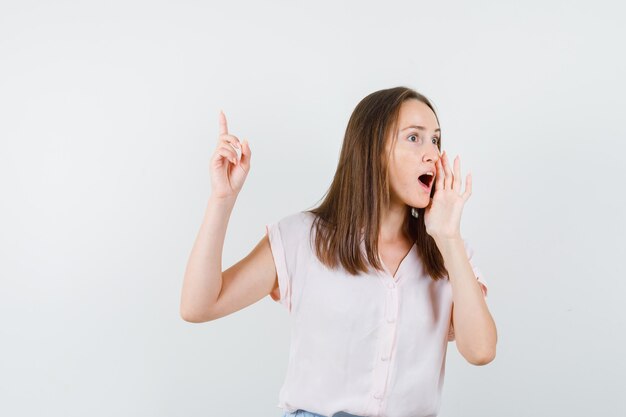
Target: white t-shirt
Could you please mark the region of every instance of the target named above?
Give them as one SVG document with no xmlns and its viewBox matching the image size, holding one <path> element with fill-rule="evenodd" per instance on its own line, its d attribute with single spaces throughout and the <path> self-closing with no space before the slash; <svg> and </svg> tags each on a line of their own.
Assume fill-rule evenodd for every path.
<svg viewBox="0 0 626 417">
<path fill-rule="evenodd" d="M 313 213 L 298 212 L 266 226 L 277 271 L 280 298 L 271 297 L 287 308 L 290 316 L 291 340 L 287 374 L 279 395 L 278 407 L 290 412 L 300 409 L 328 416 L 341 411 L 368 417 L 416 417 L 436 416 L 440 407 L 440 400 L 444 379 L 447 342 L 455 339 L 451 324 L 452 300 L 451 284 L 448 279 L 434 280 L 424 272 L 415 244 L 400 264 L 394 278 L 387 270 L 381 272 L 371 268 L 371 273 L 352 276 L 342 268 L 333 271 L 321 263 L 314 254 Z M 469 260 L 486 298 L 487 287 L 480 271 L 472 262 L 473 251 L 464 239 Z"/>
</svg>

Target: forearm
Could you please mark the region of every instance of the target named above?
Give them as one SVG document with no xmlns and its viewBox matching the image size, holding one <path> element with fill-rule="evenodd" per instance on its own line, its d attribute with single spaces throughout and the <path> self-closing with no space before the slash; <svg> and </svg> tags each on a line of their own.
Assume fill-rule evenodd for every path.
<svg viewBox="0 0 626 417">
<path fill-rule="evenodd" d="M 187 264 L 182 289 L 180 311 L 182 317 L 190 321 L 201 321 L 209 308 L 217 299 L 222 287 L 222 255 L 225 236 L 230 216 L 236 199 L 222 199 L 211 196 L 208 202 L 201 227 L 198 233 Z"/>
<path fill-rule="evenodd" d="M 449 274 L 453 298 L 453 318 L 455 337 L 459 352 L 470 362 L 474 364 L 482 364 L 490 362 L 495 355 L 497 336 L 495 324 L 484 298 L 483 291 L 475 276 L 467 255 L 462 238 L 440 240 L 436 242 L 442 254 L 445 266 Z"/>
</svg>

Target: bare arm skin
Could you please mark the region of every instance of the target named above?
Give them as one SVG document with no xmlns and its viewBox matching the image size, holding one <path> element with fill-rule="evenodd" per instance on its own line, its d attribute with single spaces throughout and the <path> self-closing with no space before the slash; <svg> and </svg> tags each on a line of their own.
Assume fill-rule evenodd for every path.
<svg viewBox="0 0 626 417">
<path fill-rule="evenodd" d="M 198 233 L 186 267 L 181 295 L 180 314 L 185 321 L 196 323 L 214 320 L 235 312 L 265 297 L 278 286 L 277 273 L 275 268 L 267 234 L 259 242 L 248 255 L 226 270 L 222 272 L 222 262 L 223 246 L 229 219 L 237 197 L 249 172 L 251 152 L 247 141 L 241 144 L 235 136 L 229 135 L 225 116 L 220 112 L 220 133 L 217 146 L 211 161 L 212 192 L 206 208 L 202 224 Z M 235 149 L 242 151 L 240 159 Z"/>
<path fill-rule="evenodd" d="M 247 256 L 222 273 L 222 252 L 227 224 L 232 208 L 232 202 L 210 200 L 207 207 L 204 220 L 190 256 L 184 280 L 181 303 L 181 316 L 185 321 L 197 323 L 215 320 L 240 310 L 258 301 L 268 295 L 278 285 L 277 274 L 272 255 L 267 234 L 263 237 Z"/>
<path fill-rule="evenodd" d="M 451 239 L 436 242 L 443 256 L 446 269 L 448 270 L 453 294 L 452 323 L 454 328 L 457 348 L 463 357 L 473 365 L 485 365 L 494 360 L 496 354 L 497 334 L 495 323 L 484 298 L 483 291 L 475 276 L 467 256 L 462 239 Z"/>
</svg>

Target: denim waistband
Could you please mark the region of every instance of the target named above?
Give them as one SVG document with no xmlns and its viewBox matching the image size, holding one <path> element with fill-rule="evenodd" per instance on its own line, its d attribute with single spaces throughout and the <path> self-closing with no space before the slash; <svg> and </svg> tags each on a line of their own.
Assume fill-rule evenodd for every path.
<svg viewBox="0 0 626 417">
<path fill-rule="evenodd" d="M 320 414 L 318 414 L 304 410 L 299 409 L 294 412 L 287 412 L 285 411 L 282 417 L 327 417 Z M 361 417 L 356 415 L 345 412 L 337 412 L 330 417 Z"/>
</svg>

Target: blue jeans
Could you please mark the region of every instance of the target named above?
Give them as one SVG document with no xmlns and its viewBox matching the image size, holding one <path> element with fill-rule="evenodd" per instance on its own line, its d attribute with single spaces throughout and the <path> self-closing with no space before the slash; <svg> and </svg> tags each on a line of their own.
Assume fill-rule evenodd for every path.
<svg viewBox="0 0 626 417">
<path fill-rule="evenodd" d="M 325 416 L 307 411 L 305 410 L 299 409 L 292 413 L 288 412 L 285 411 L 282 417 L 325 417 Z M 332 417 L 360 417 L 355 415 L 344 412 L 337 412 L 339 413 L 335 413 Z"/>
<path fill-rule="evenodd" d="M 299 409 L 294 412 L 290 413 L 290 412 L 285 411 L 282 417 L 325 417 L 325 416 L 318 414 Z"/>
</svg>

